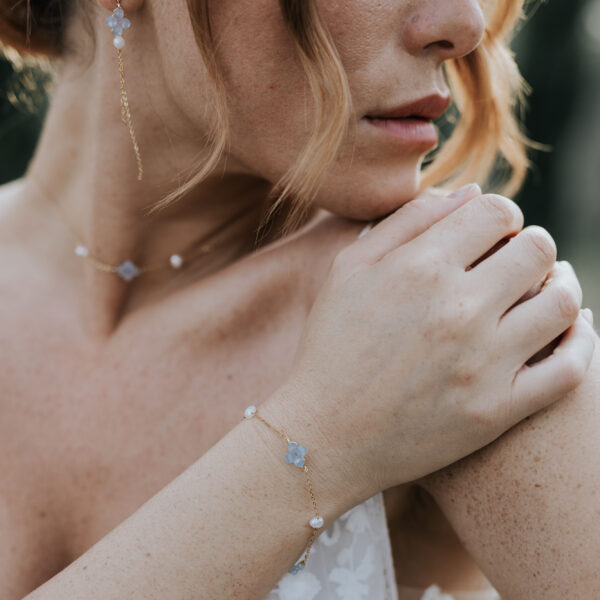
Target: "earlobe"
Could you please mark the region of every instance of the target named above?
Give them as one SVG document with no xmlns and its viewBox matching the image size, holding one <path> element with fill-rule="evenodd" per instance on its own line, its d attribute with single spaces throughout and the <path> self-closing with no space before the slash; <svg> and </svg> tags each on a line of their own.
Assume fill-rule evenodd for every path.
<svg viewBox="0 0 600 600">
<path fill-rule="evenodd" d="M 143 5 L 145 0 L 121 0 L 120 4 L 123 9 L 126 13 L 134 12 L 140 9 Z M 112 12 L 117 6 L 117 0 L 97 0 L 100 5 L 106 10 Z"/>
</svg>

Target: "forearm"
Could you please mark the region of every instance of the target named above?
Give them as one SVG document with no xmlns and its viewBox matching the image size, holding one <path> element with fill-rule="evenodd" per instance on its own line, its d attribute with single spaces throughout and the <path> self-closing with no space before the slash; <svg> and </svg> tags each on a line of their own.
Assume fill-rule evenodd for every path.
<svg viewBox="0 0 600 600">
<path fill-rule="evenodd" d="M 262 600 L 301 555 L 310 534 L 308 523 L 313 513 L 304 473 L 283 461 L 287 449 L 284 441 L 256 419 L 241 422 L 195 463 L 72 564 L 28 596 L 27 600 L 62 600 L 66 598 L 109 600 L 130 597 L 149 599 L 189 599 L 216 600 L 239 598 L 246 600 Z M 328 483 L 331 465 L 327 464 L 327 449 L 306 424 L 308 420 L 295 407 L 295 402 L 287 395 L 285 405 L 273 404 L 278 394 L 287 393 L 280 390 L 266 402 L 259 406 L 259 414 L 308 446 L 315 493 L 326 527 L 349 507 L 347 497 Z"/>
<path fill-rule="evenodd" d="M 421 482 L 434 496 L 468 550 L 505 600 L 556 600 L 597 597 L 600 589 L 600 462 L 600 346 L 597 342 L 591 365 L 583 383 L 557 403 L 520 423 L 487 447 L 449 467 L 426 478 Z"/>
</svg>

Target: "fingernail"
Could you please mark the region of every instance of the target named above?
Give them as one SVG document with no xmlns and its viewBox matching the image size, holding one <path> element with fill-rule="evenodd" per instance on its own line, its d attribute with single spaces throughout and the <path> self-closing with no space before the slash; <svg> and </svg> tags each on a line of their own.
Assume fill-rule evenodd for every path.
<svg viewBox="0 0 600 600">
<path fill-rule="evenodd" d="M 452 197 L 460 199 L 472 195 L 481 194 L 481 190 L 480 186 L 476 183 L 471 183 L 461 187 L 451 194 Z"/>
<path fill-rule="evenodd" d="M 594 322 L 593 316 L 593 313 L 590 308 L 581 309 L 582 315 L 592 326 Z"/>
</svg>

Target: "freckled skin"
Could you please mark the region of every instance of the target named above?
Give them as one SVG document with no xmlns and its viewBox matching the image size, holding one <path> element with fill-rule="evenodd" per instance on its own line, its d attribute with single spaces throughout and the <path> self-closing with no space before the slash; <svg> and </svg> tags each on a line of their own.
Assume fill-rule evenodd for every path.
<svg viewBox="0 0 600 600">
<path fill-rule="evenodd" d="M 371 110 L 404 104 L 430 94 L 447 90 L 441 66 L 446 59 L 467 54 L 478 45 L 483 35 L 483 17 L 476 1 L 470 0 L 442 3 L 437 0 L 404 1 L 338 0 L 318 3 L 321 15 L 332 35 L 348 76 L 355 110 L 349 133 L 319 195 L 319 204 L 337 214 L 364 220 L 387 214 L 414 196 L 419 184 L 419 168 L 426 151 L 374 142 L 368 125 L 360 119 Z M 307 141 L 311 123 L 311 94 L 293 44 L 274 0 L 221 0 L 211 4 L 214 27 L 219 39 L 218 58 L 229 95 L 232 137 L 231 163 L 240 169 L 275 182 L 284 173 Z M 164 39 L 163 59 L 166 70 L 176 74 L 166 84 L 172 87 L 182 112 L 203 132 L 209 131 L 212 115 L 204 108 L 211 103 L 205 92 L 190 89 L 190 81 L 202 81 L 206 76 L 198 70 L 198 58 L 196 52 L 183 50 L 170 41 L 181 36 L 179 19 L 167 18 L 172 9 L 160 6 L 156 10 L 165 23 L 159 33 Z M 452 48 L 443 48 L 443 41 L 451 40 Z"/>
<path fill-rule="evenodd" d="M 598 560 L 600 552 L 600 473 L 597 462 L 600 451 L 600 354 L 597 344 L 591 366 L 582 384 L 555 404 L 525 419 L 488 446 L 449 467 L 419 481 L 434 497 L 467 548 L 505 600 L 554 600 L 595 598 L 600 587 Z"/>
<path fill-rule="evenodd" d="M 61 432 L 59 443 L 81 435 L 100 436 L 107 412 L 120 417 L 91 445 L 102 450 L 99 457 L 73 453 L 69 447 L 52 464 L 60 466 L 54 515 L 68 513 L 64 508 L 93 506 L 93 519 L 86 511 L 74 512 L 74 523 L 56 524 L 38 514 L 31 499 L 18 497 L 20 521 L 4 520 L 19 533 L 23 556 L 15 556 L 16 545 L 8 545 L 9 556 L 0 562 L 3 584 L 12 576 L 13 590 L 26 590 L 46 579 L 128 515 L 227 432 L 240 414 L 232 399 L 245 402 L 247 394 L 261 398 L 282 382 L 275 375 L 286 372 L 302 323 L 290 328 L 290 312 L 281 311 L 281 322 L 274 319 L 285 299 L 275 303 L 275 293 L 288 281 L 270 270 L 269 304 L 264 304 L 262 289 L 240 287 L 241 275 L 217 300 L 205 293 L 189 298 L 190 309 L 176 311 L 182 331 L 197 324 L 199 317 L 222 318 L 227 324 L 200 348 L 215 362 L 186 353 L 176 334 L 173 315 L 166 308 L 159 323 L 142 319 L 129 347 L 111 350 L 155 368 L 120 374 L 116 368 L 88 359 L 101 380 L 120 383 L 108 390 L 89 378 L 75 373 L 70 381 L 63 370 L 68 361 L 40 361 L 51 373 L 36 372 L 36 389 L 59 389 L 66 409 L 77 406 L 82 420 L 57 418 L 57 404 L 39 417 L 41 433 Z M 562 584 L 555 579 L 570 570 L 563 563 L 553 570 L 564 553 L 576 557 L 581 573 L 590 573 L 586 561 L 597 555 L 598 530 L 590 526 L 584 531 L 577 519 L 591 514 L 585 500 L 595 497 L 597 445 L 593 442 L 598 420 L 592 404 L 598 388 L 597 380 L 574 394 L 561 413 L 530 419 L 487 449 L 423 483 L 428 486 L 460 536 L 508 600 L 539 597 L 539 588 L 531 584 L 532 573 L 563 598 L 576 597 L 568 586 L 578 584 L 565 576 Z M 348 137 L 319 195 L 318 205 L 342 217 L 368 219 L 386 214 L 414 197 L 423 152 L 367 141 L 361 117 L 373 109 L 402 104 L 444 89 L 442 61 L 471 52 L 483 35 L 482 15 L 475 0 L 320 0 L 319 6 L 347 71 L 356 113 Z M 273 182 L 281 177 L 305 143 L 310 121 L 310 93 L 275 0 L 214 0 L 211 5 L 221 67 L 229 96 L 232 143 L 227 162 L 228 175 L 239 173 Z M 152 31 L 134 28 L 139 37 L 127 47 L 128 84 L 138 124 L 148 111 L 157 119 L 137 131 L 148 140 L 157 131 L 169 133 L 156 163 L 171 175 L 195 156 L 213 121 L 208 81 L 199 56 L 184 3 L 149 1 L 144 4 L 154 22 Z M 269 325 L 287 333 L 285 338 L 263 340 L 239 330 L 253 305 L 235 321 L 231 304 L 236 295 L 256 300 L 256 316 L 267 314 Z M 103 572 L 128 566 L 115 552 L 95 557 Z M 70 554 L 60 556 L 55 549 L 65 547 L 64 531 L 75 524 L 81 532 L 70 539 Z M 61 330 L 64 356 L 73 359 L 68 328 Z M 234 331 L 252 350 L 242 357 L 242 344 L 225 340 Z M 198 388 L 180 391 L 177 386 L 198 377 Z M 112 48 L 105 77 L 116 78 Z M 114 451 L 114 462 L 103 470 L 106 448 Z M 529 469 L 527 450 L 541 458 Z M 32 339 L 28 349 L 40 349 L 43 339 Z M 236 365 L 235 377 L 228 375 L 223 382 L 222 372 Z M 24 332 L 39 331 L 28 318 Z M 212 299 L 205 311 L 198 309 L 208 295 Z M 141 557 L 145 564 L 157 554 L 145 553 Z M 180 359 L 165 366 L 165 355 Z M 257 555 L 267 551 L 257 539 Z M 581 437 L 592 440 L 582 451 Z M 122 403 L 122 389 L 127 389 L 127 404 Z M 140 474 L 154 476 L 154 480 L 143 481 Z M 167 419 L 168 414 L 179 415 L 180 421 Z M 114 172 L 108 155 L 106 171 Z M 31 532 L 31 539 L 23 540 L 23 531 Z M 319 258 L 318 270 L 329 261 Z M 73 497 L 62 500 L 68 488 Z M 570 490 L 557 498 L 556 490 Z M 85 470 L 85 459 L 95 468 Z M 105 497 L 114 490 L 111 504 Z M 161 328 L 149 336 L 151 326 Z M 138 447 L 147 452 L 131 454 Z"/>
</svg>

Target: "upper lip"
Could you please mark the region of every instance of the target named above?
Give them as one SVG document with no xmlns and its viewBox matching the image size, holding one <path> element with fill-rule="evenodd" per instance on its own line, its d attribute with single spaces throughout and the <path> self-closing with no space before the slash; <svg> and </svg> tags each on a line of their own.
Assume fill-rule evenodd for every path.
<svg viewBox="0 0 600 600">
<path fill-rule="evenodd" d="M 366 117 L 385 118 L 419 117 L 429 119 L 437 119 L 447 110 L 451 102 L 450 95 L 433 94 L 404 105 L 393 108 L 370 112 Z"/>
</svg>

